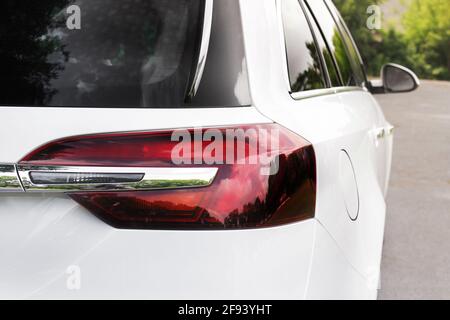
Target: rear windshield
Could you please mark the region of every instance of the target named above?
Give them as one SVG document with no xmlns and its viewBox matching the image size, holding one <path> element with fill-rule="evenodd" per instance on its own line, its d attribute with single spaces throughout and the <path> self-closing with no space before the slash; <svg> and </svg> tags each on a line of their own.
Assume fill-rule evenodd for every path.
<svg viewBox="0 0 450 320">
<path fill-rule="evenodd" d="M 0 5 L 2 16 L 0 20 L 0 105 L 17 106 L 116 107 L 147 107 L 152 108 L 237 106 L 250 104 L 250 99 L 242 39 L 238 2 L 234 0 L 215 0 L 214 5 L 211 34 L 205 69 L 197 93 L 192 97 L 189 93 L 195 80 L 203 32 L 203 22 L 205 15 L 205 0 L 45 0 L 35 1 L 17 0 L 13 1 L 3 0 Z"/>
</svg>

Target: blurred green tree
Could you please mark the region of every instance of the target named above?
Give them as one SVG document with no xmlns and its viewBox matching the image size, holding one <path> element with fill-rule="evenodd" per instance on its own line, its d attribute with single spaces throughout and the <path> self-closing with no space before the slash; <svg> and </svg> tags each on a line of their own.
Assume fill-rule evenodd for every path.
<svg viewBox="0 0 450 320">
<path fill-rule="evenodd" d="M 370 6 L 383 4 L 384 0 L 334 0 L 335 5 L 339 10 L 343 18 L 351 32 L 354 39 L 358 47 L 366 66 L 369 75 L 375 75 L 379 73 L 380 68 L 379 64 L 382 41 L 382 32 L 376 29 L 370 30 L 367 26 L 367 20 L 369 16 L 366 9 Z"/>
<path fill-rule="evenodd" d="M 414 70 L 421 78 L 450 80 L 450 0 L 411 0 L 409 7 L 403 17 L 403 30 L 397 26 L 386 27 L 383 23 L 381 30 L 371 30 L 367 28 L 366 23 L 368 18 L 367 9 L 370 5 L 381 5 L 386 0 L 333 0 L 346 22 L 359 48 L 369 75 L 374 76 L 378 75 L 382 65 L 389 62 L 399 63 Z"/>
<path fill-rule="evenodd" d="M 422 77 L 434 79 L 443 79 L 450 80 L 450 0 L 413 0 L 410 7 L 403 17 L 403 22 L 405 29 L 404 36 L 404 40 L 407 46 L 407 52 L 410 63 L 414 65 L 414 70 Z"/>
</svg>

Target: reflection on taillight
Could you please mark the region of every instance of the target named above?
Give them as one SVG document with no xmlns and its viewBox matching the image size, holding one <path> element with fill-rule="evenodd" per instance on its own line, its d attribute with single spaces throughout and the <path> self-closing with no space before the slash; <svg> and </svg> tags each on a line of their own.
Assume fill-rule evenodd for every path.
<svg viewBox="0 0 450 320">
<path fill-rule="evenodd" d="M 286 129 L 276 124 L 266 124 L 233 128 L 215 128 L 224 143 L 220 153 L 226 155 L 238 147 L 226 132 L 231 130 L 264 131 L 269 141 L 273 140 L 275 131 L 277 143 L 267 143 L 263 149 L 259 144 L 256 150 L 258 157 L 267 157 L 276 169 L 270 174 L 264 174 L 267 163 L 250 161 L 252 146 L 248 136 L 244 138 L 245 147 L 243 153 L 236 152 L 233 161 L 217 161 L 217 150 L 211 153 L 205 152 L 215 139 L 203 139 L 203 134 L 209 129 L 202 129 L 198 135 L 194 129 L 187 131 L 190 136 L 189 142 L 184 142 L 192 151 L 187 162 L 185 154 L 179 154 L 180 160 L 173 152 L 174 148 L 181 146 L 179 141 L 172 141 L 174 130 L 90 135 L 73 137 L 52 142 L 36 150 L 24 158 L 19 164 L 42 166 L 78 166 L 149 167 L 216 167 L 218 171 L 213 183 L 207 187 L 180 189 L 141 191 L 96 191 L 67 193 L 70 197 L 103 220 L 113 226 L 119 228 L 204 230 L 213 229 L 239 229 L 278 226 L 314 217 L 316 192 L 316 171 L 314 150 L 310 143 Z"/>
</svg>

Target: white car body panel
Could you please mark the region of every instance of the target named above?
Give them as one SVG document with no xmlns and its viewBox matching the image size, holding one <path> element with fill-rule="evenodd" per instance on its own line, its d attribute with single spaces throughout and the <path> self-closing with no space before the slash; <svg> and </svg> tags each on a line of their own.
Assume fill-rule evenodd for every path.
<svg viewBox="0 0 450 320">
<path fill-rule="evenodd" d="M 2 197 L 0 211 L 2 216 L 0 250 L 3 262 L 0 268 L 0 298 L 68 298 L 182 299 L 225 299 L 229 298 L 264 299 L 304 299 L 309 270 L 316 222 L 312 220 L 280 228 L 240 231 L 199 232 L 183 231 L 147 231 L 115 229 L 107 225 L 66 197 L 49 198 L 37 195 L 21 197 L 20 201 L 15 197 Z M 69 290 L 66 285 L 70 276 L 66 271 L 72 265 L 80 266 L 81 286 L 79 290 Z M 293 243 L 303 244 L 295 246 L 285 246 Z"/>
<path fill-rule="evenodd" d="M 378 278 L 380 265 L 385 213 L 384 195 L 386 182 L 377 180 L 377 171 L 381 170 L 381 176 L 387 176 L 384 165 L 391 156 L 383 144 L 377 149 L 377 139 L 372 132 L 379 127 L 387 126 L 379 106 L 368 91 L 359 90 L 302 99 L 297 101 L 293 99 L 289 93 L 285 56 L 282 45 L 275 45 L 283 42 L 279 16 L 274 8 L 274 0 L 250 0 L 241 2 L 244 27 L 246 38 L 249 74 L 252 92 L 258 92 L 253 98 L 257 107 L 263 114 L 306 138 L 313 143 L 317 159 L 318 187 L 316 217 L 328 230 L 354 266 L 367 277 Z M 343 148 L 351 155 L 356 174 L 360 198 L 360 216 L 356 222 L 351 221 L 345 213 L 345 208 L 336 179 L 339 154 Z M 383 157 L 377 157 L 378 152 Z"/>
<path fill-rule="evenodd" d="M 274 0 L 240 0 L 251 95 L 254 107 L 202 109 L 122 109 L 0 107 L 0 116 L 7 124 L 0 127 L 0 162 L 16 163 L 29 152 L 47 142 L 63 137 L 94 133 L 267 123 L 277 122 L 313 143 L 317 164 L 317 194 L 315 219 L 280 227 L 256 230 L 226 231 L 186 231 L 118 230 L 104 223 L 64 195 L 26 194 L 0 194 L 0 298 L 76 298 L 227 299 L 375 299 L 377 294 L 385 215 L 384 197 L 389 175 L 392 144 L 392 136 L 379 140 L 373 132 L 389 125 L 371 94 L 363 89 L 296 100 L 290 96 L 280 20 Z M 355 173 L 359 197 L 359 215 L 355 222 L 349 218 L 339 182 L 339 158 L 343 149 L 350 155 Z M 81 286 L 78 291 L 68 288 L 68 267 L 80 266 Z"/>
<path fill-rule="evenodd" d="M 376 278 L 366 278 L 351 265 L 336 243 L 321 224 L 317 223 L 315 239 L 314 254 L 312 262 L 307 293 L 305 298 L 310 300 L 325 299 L 330 300 L 343 299 L 348 300 L 355 299 L 362 300 L 360 299 L 369 300 L 376 299 L 377 295 L 377 287 L 378 283 Z"/>
</svg>

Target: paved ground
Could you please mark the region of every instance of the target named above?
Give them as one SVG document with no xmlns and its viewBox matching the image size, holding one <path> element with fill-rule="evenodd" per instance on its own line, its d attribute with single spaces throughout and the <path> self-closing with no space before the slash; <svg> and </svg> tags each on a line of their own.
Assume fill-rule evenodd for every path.
<svg viewBox="0 0 450 320">
<path fill-rule="evenodd" d="M 422 87 L 415 93 L 377 96 L 387 118 L 396 128 L 392 172 L 389 194 L 387 198 L 387 217 L 382 269 L 381 299 L 450 299 L 450 82 L 422 82 Z"/>
</svg>

